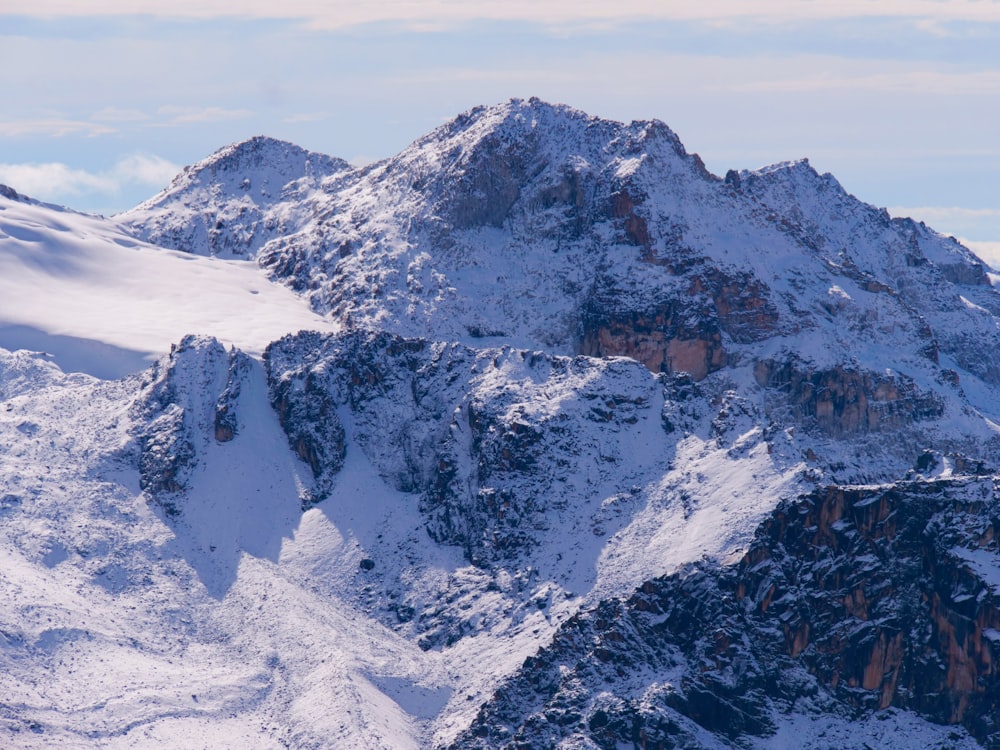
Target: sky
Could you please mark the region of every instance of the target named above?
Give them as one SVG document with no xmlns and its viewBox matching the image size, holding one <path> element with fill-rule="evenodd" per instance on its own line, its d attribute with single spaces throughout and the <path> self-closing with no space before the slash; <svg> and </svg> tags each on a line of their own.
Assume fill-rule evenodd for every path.
<svg viewBox="0 0 1000 750">
<path fill-rule="evenodd" d="M 350 0 L 0 0 L 0 182 L 33 197 L 85 211 L 113 214 L 157 193 L 182 168 L 233 142 L 263 133 L 360 164 L 392 155 L 432 128 L 476 105 L 535 96 L 619 121 L 661 119 L 717 174 L 805 157 L 861 199 L 958 237 L 994 265 L 1000 260 L 1000 0 L 614 0 L 384 0 L 378 3 Z"/>
</svg>

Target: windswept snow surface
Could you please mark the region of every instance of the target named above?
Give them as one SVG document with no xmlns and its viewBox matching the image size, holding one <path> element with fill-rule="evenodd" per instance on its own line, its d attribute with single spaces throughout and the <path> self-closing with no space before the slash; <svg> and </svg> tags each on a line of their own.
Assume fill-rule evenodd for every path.
<svg viewBox="0 0 1000 750">
<path fill-rule="evenodd" d="M 287 333 L 304 329 L 332 331 L 338 327 L 317 315 L 289 289 L 270 283 L 253 263 L 206 258 L 158 248 L 134 239 L 113 221 L 0 194 L 0 347 L 11 350 L 26 349 L 48 353 L 65 371 L 85 372 L 108 379 L 143 369 L 188 333 L 212 335 L 251 354 L 260 354 L 268 343 Z"/>
</svg>

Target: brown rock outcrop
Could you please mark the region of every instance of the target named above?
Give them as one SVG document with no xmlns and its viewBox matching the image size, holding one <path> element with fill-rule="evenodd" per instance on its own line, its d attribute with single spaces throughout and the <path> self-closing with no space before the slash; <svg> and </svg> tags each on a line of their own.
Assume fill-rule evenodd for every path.
<svg viewBox="0 0 1000 750">
<path fill-rule="evenodd" d="M 989 729 L 978 725 L 979 717 L 997 708 L 1000 671 L 995 668 L 997 644 L 988 637 L 1000 629 L 1000 600 L 952 550 L 976 506 L 946 501 L 948 492 L 962 493 L 962 481 L 953 484 L 921 482 L 883 489 L 829 487 L 777 512 L 762 527 L 758 543 L 744 557 L 734 594 L 740 599 L 751 599 L 760 618 L 782 622 L 786 655 L 797 659 L 830 688 L 847 688 L 847 699 L 878 709 L 893 705 L 915 709 L 942 723 L 964 723 L 974 734 Z M 994 521 L 962 543 L 995 546 Z M 975 479 L 979 499 L 993 482 Z"/>
<path fill-rule="evenodd" d="M 687 372 L 697 381 L 724 366 L 726 355 L 722 338 L 724 334 L 738 344 L 766 339 L 778 331 L 780 320 L 766 285 L 748 273 L 728 273 L 716 267 L 707 258 L 692 254 L 683 244 L 683 227 L 675 225 L 651 227 L 642 206 L 642 197 L 622 186 L 610 198 L 610 217 L 619 223 L 624 241 L 641 249 L 639 260 L 664 268 L 687 283 L 672 297 L 643 308 L 622 308 L 619 294 L 612 289 L 597 292 L 581 313 L 583 328 L 578 352 L 590 356 L 628 356 L 641 362 L 653 372 Z"/>
<path fill-rule="evenodd" d="M 636 212 L 637 202 L 627 190 L 623 189 L 612 195 L 612 202 L 611 213 L 613 218 L 623 220 L 623 226 L 625 237 L 630 243 L 643 248 L 649 251 L 652 247 L 653 243 L 646 218 Z"/>
<path fill-rule="evenodd" d="M 875 373 L 838 366 L 822 370 L 810 368 L 794 360 L 782 361 L 767 360 L 757 362 L 754 372 L 755 379 L 761 386 L 781 391 L 787 395 L 787 403 L 795 418 L 813 423 L 822 432 L 837 438 L 866 433 L 894 430 L 919 420 L 940 417 L 943 412 L 943 403 L 933 394 L 920 392 L 911 379 L 904 375 L 891 375 Z"/>
<path fill-rule="evenodd" d="M 707 374 L 721 368 L 725 362 L 720 330 L 709 321 L 701 328 L 690 327 L 683 321 L 676 306 L 668 303 L 652 314 L 647 315 L 638 313 L 610 315 L 585 327 L 579 353 L 589 356 L 628 356 L 640 362 L 653 372 L 687 372 L 696 380 L 702 380 Z"/>
</svg>

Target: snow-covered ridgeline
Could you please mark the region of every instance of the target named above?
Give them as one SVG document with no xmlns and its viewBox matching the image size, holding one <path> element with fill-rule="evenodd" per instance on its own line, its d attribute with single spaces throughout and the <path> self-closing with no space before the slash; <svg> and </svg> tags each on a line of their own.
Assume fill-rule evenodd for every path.
<svg viewBox="0 0 1000 750">
<path fill-rule="evenodd" d="M 111 221 L 0 194 L 0 347 L 44 349 L 65 367 L 107 377 L 139 370 L 152 355 L 164 355 L 153 368 L 118 381 L 61 373 L 46 355 L 0 352 L 0 553 L 3 557 L 0 728 L 19 747 L 183 746 L 194 741 L 255 747 L 466 747 L 521 739 L 586 748 L 666 735 L 706 747 L 777 747 L 796 731 L 817 746 L 834 735 L 889 748 L 897 741 L 976 745 L 962 729 L 940 730 L 921 715 L 990 736 L 977 689 L 994 628 L 989 567 L 996 551 L 988 475 L 998 460 L 997 297 L 979 261 L 954 241 L 862 203 L 803 161 L 714 177 L 662 122 L 612 123 L 563 107 L 517 100 L 463 114 L 391 159 L 360 169 L 266 138 L 233 145 L 184 171 L 162 195 Z M 805 574 L 815 549 L 868 576 L 868 551 L 935 568 L 932 585 L 909 581 L 903 595 Z M 969 632 L 969 639 L 927 638 L 920 658 L 965 676 L 942 682 L 940 706 L 895 686 L 897 621 L 919 633 Z M 704 610 L 727 618 L 724 637 L 761 642 L 761 652 L 694 640 L 696 653 L 680 653 L 683 637 L 648 612 L 689 601 L 684 629 L 717 635 Z M 933 558 L 911 557 L 915 544 L 894 519 L 919 517 L 942 502 Z M 763 653 L 804 696 L 729 698 L 759 689 L 753 660 Z M 827 673 L 822 615 L 851 634 L 846 667 Z M 767 576 L 821 606 L 801 613 L 755 577 Z M 870 717 L 885 698 L 902 709 L 850 728 L 851 710 Z M 757 714 L 743 723 L 716 722 L 718 706 Z M 608 630 L 603 612 L 625 612 L 634 630 Z M 786 532 L 826 535 L 796 551 Z M 839 496 L 841 518 L 808 515 Z M 654 661 L 634 671 L 622 654 L 648 652 Z M 733 582 L 745 572 L 756 588 L 749 594 Z M 745 616 L 762 629 L 729 627 Z M 883 613 L 870 624 L 866 601 Z"/>
</svg>

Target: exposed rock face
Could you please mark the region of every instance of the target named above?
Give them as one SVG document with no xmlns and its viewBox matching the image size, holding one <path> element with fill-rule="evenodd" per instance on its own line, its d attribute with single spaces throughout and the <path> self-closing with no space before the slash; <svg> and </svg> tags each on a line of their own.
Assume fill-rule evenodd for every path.
<svg viewBox="0 0 1000 750">
<path fill-rule="evenodd" d="M 248 375 L 252 360 L 240 351 L 228 353 L 216 339 L 188 336 L 172 349 L 170 355 L 153 366 L 130 410 L 138 429 L 135 436 L 139 451 L 140 487 L 147 492 L 171 515 L 180 513 L 179 497 L 188 487 L 190 476 L 207 441 L 213 438 L 221 443 L 232 440 L 239 429 L 238 405 L 241 386 Z"/>
<path fill-rule="evenodd" d="M 0 195 L 13 201 L 23 201 L 27 199 L 12 188 L 4 184 L 0 184 Z"/>
<path fill-rule="evenodd" d="M 867 433 L 897 430 L 916 421 L 940 418 L 945 407 L 941 399 L 930 393 L 921 393 L 910 378 L 904 376 L 863 372 L 839 366 L 828 370 L 810 370 L 793 360 L 780 362 L 759 361 L 754 369 L 754 375 L 759 385 L 783 391 L 795 417 L 808 423 L 834 438 Z"/>
<path fill-rule="evenodd" d="M 168 404 L 157 418 L 151 422 L 140 438 L 140 487 L 157 497 L 180 492 L 186 488 L 186 480 L 195 456 L 194 447 L 186 435 L 183 410 L 174 404 Z M 160 502 L 172 514 L 177 508 L 168 501 Z"/>
<path fill-rule="evenodd" d="M 782 332 L 778 313 L 766 286 L 747 273 L 731 274 L 712 267 L 708 259 L 691 257 L 686 253 L 658 257 L 651 249 L 643 255 L 642 261 L 667 270 L 676 278 L 684 280 L 686 286 L 681 293 L 664 300 L 654 308 L 638 309 L 621 309 L 621 290 L 614 279 L 604 279 L 581 313 L 582 339 L 579 352 L 591 356 L 629 356 L 642 362 L 653 372 L 687 372 L 698 380 L 724 366 L 726 359 L 723 337 L 731 344 L 745 344 L 770 338 Z"/>
<path fill-rule="evenodd" d="M 226 386 L 216 402 L 214 425 L 214 434 L 216 441 L 221 443 L 228 442 L 234 439 L 239 431 L 240 425 L 238 407 L 243 385 L 249 376 L 252 360 L 241 352 L 230 352 Z"/>
<path fill-rule="evenodd" d="M 611 195 L 611 216 L 615 219 L 621 220 L 621 225 L 625 238 L 629 243 L 643 248 L 646 252 L 646 257 L 651 258 L 653 251 L 653 239 L 649 229 L 648 220 L 645 215 L 648 211 L 637 212 L 636 202 L 625 187 Z"/>
<path fill-rule="evenodd" d="M 519 673 L 483 706 L 476 722 L 457 747 L 515 747 L 562 740 L 593 747 L 715 747 L 700 730 L 749 746 L 751 738 L 770 735 L 777 717 L 788 711 L 817 711 L 856 719 L 889 706 L 908 707 L 940 723 L 962 724 L 987 747 L 999 747 L 997 658 L 1000 654 L 998 594 L 983 572 L 998 561 L 995 524 L 996 492 L 992 478 L 970 478 L 865 489 L 831 487 L 782 506 L 759 528 L 754 543 L 739 563 L 728 568 L 702 564 L 676 575 L 648 582 L 628 600 L 606 602 L 567 621 L 551 646 L 526 661 Z"/>
<path fill-rule="evenodd" d="M 328 492 L 335 476 L 343 465 L 346 449 L 346 438 L 343 426 L 337 414 L 336 384 L 329 382 L 330 373 L 324 369 L 310 369 L 308 363 L 298 363 L 294 370 L 276 370 L 273 346 L 264 357 L 268 369 L 270 398 L 282 428 L 288 437 L 290 448 L 311 468 L 316 484 L 314 491 L 304 501 L 304 506 L 319 502 Z M 322 338 L 317 334 L 306 334 L 305 347 L 310 349 L 322 345 Z"/>
<path fill-rule="evenodd" d="M 688 283 L 682 297 L 663 307 L 653 316 L 632 313 L 631 320 L 618 319 L 603 327 L 599 318 L 600 305 L 593 305 L 598 309 L 584 316 L 584 337 L 582 350 L 606 350 L 610 353 L 634 356 L 628 352 L 636 349 L 628 344 L 629 335 L 640 337 L 650 331 L 664 334 L 660 338 L 675 345 L 677 351 L 668 353 L 669 346 L 640 347 L 638 359 L 655 371 L 687 371 L 699 379 L 721 366 L 724 359 L 720 335 L 723 330 L 736 343 L 746 343 L 765 339 L 780 333 L 778 311 L 771 299 L 769 289 L 751 273 L 721 269 L 708 257 L 699 255 L 684 243 L 684 226 L 659 220 L 660 241 L 655 241 L 649 227 L 650 210 L 641 208 L 626 188 L 612 195 L 612 217 L 621 221 L 625 241 L 642 248 L 641 261 L 664 268 Z M 701 336 L 670 338 L 672 318 L 680 315 L 706 329 Z M 612 280 L 607 296 L 613 300 L 618 293 Z M 663 351 L 663 356 L 650 356 L 650 349 Z M 704 342 L 697 345 L 697 353 L 690 352 L 694 341 Z M 592 343 L 595 334 L 602 344 L 596 348 Z"/>
<path fill-rule="evenodd" d="M 802 658 L 825 685 L 844 689 L 842 697 L 863 706 L 882 708 L 893 704 L 913 708 L 944 723 L 966 723 L 971 732 L 995 745 L 1000 726 L 982 723 L 984 717 L 995 716 L 997 676 L 993 664 L 999 646 L 987 637 L 1000 621 L 996 591 L 968 559 L 995 559 L 994 523 L 991 519 L 996 503 L 994 482 L 989 478 L 909 484 L 882 490 L 830 489 L 778 514 L 761 528 L 761 539 L 743 562 L 737 597 L 752 600 L 760 613 L 769 612 L 781 622 L 788 654 Z M 871 558 L 872 550 L 879 558 L 877 565 Z"/>
<path fill-rule="evenodd" d="M 709 321 L 694 326 L 685 325 L 684 312 L 669 305 L 648 316 L 636 313 L 629 316 L 604 316 L 597 312 L 585 319 L 583 339 L 580 346 L 580 354 L 594 357 L 627 356 L 640 362 L 653 372 L 687 372 L 698 381 L 724 364 L 724 356 L 720 331 Z"/>
<path fill-rule="evenodd" d="M 573 513 L 568 504 L 575 495 L 582 501 L 588 491 L 577 486 L 576 477 L 600 453 L 614 461 L 616 432 L 627 430 L 661 395 L 661 386 L 635 363 L 623 360 L 604 363 L 584 357 L 566 358 L 510 349 L 474 350 L 458 345 L 358 332 L 340 336 L 301 334 L 274 343 L 265 354 L 272 399 L 292 448 L 314 469 L 316 501 L 330 493 L 345 458 L 345 434 L 337 411 L 349 412 L 356 442 L 389 485 L 403 492 L 419 493 L 429 535 L 438 542 L 462 546 L 469 560 L 482 566 L 503 559 L 525 558 L 550 526 L 553 512 Z M 603 446 L 573 432 L 571 426 L 578 418 L 606 425 Z"/>
</svg>

